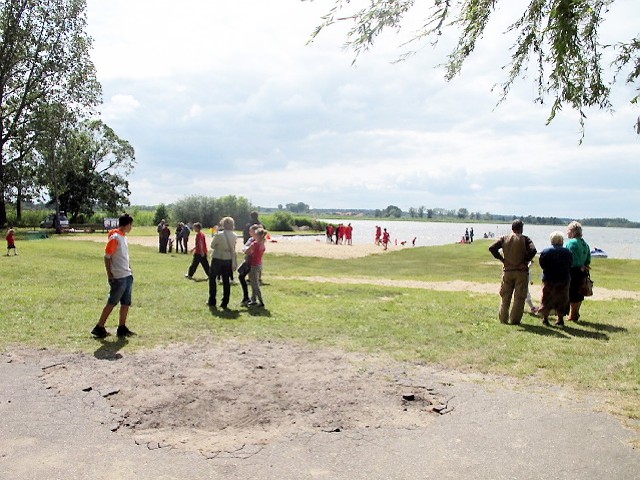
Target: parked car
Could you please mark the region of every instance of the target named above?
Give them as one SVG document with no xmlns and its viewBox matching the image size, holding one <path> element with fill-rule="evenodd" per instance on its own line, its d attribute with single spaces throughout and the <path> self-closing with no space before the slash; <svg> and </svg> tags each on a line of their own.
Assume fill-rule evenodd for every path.
<svg viewBox="0 0 640 480">
<path fill-rule="evenodd" d="M 47 216 L 40 224 L 40 228 L 56 228 L 56 214 L 52 213 Z M 60 212 L 58 219 L 59 221 L 59 227 L 62 229 L 69 229 L 69 221 L 64 212 Z"/>
</svg>

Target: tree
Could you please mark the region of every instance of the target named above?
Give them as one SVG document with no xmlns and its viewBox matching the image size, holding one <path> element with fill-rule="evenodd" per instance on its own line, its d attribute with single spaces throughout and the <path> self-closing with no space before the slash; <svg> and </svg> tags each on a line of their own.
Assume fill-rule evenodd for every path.
<svg viewBox="0 0 640 480">
<path fill-rule="evenodd" d="M 51 165 L 55 165 L 53 179 L 53 183 L 48 179 L 49 191 L 54 201 L 59 202 L 60 209 L 64 210 L 71 215 L 71 221 L 79 221 L 80 216 L 93 214 L 95 209 L 102 209 L 113 215 L 117 214 L 125 205 L 129 205 L 129 185 L 126 177 L 131 173 L 135 159 L 134 149 L 128 142 L 118 137 L 112 129 L 99 120 L 86 120 L 76 125 L 70 125 L 67 129 L 58 131 L 55 138 L 60 140 L 59 145 L 55 144 L 47 150 L 51 158 L 43 164 L 45 172 L 49 172 Z"/>
<path fill-rule="evenodd" d="M 162 220 L 168 221 L 169 217 L 167 207 L 162 202 L 156 209 L 154 216 L 154 220 L 153 221 L 154 225 L 158 225 L 161 221 Z"/>
<path fill-rule="evenodd" d="M 295 213 L 305 213 L 309 212 L 310 208 L 311 207 L 307 204 L 303 202 L 299 202 L 295 204 L 293 203 L 289 203 L 285 206 L 288 211 Z"/>
<path fill-rule="evenodd" d="M 538 0 L 527 3 L 524 12 L 512 22 L 507 31 L 517 35 L 509 64 L 505 66 L 507 77 L 501 87 L 502 92 L 501 101 L 506 97 L 516 79 L 525 76 L 531 63 L 535 62 L 537 71 L 535 79 L 538 92 L 537 102 L 542 103 L 548 95 L 553 98 L 547 125 L 551 122 L 559 110 L 566 104 L 580 113 L 580 124 L 584 135 L 585 108 L 594 106 L 611 111 L 611 88 L 621 73 L 625 76 L 624 83 L 636 84 L 640 76 L 640 37 L 628 39 L 624 38 L 612 45 L 604 45 L 599 42 L 599 28 L 614 0 Z M 422 23 L 423 27 L 410 37 L 406 44 L 419 44 L 428 40 L 436 45 L 447 31 L 455 31 L 458 35 L 457 44 L 447 58 L 445 79 L 450 80 L 460 73 L 464 63 L 475 49 L 497 7 L 498 0 L 433 0 L 429 13 Z M 349 21 L 353 24 L 347 35 L 346 47 L 354 51 L 356 56 L 370 49 L 380 34 L 388 29 L 401 30 L 403 22 L 420 2 L 413 0 L 372 0 L 359 10 L 351 0 L 334 0 L 334 5 L 312 35 L 312 41 L 324 29 L 339 22 Z M 609 71 L 608 65 L 603 66 L 603 53 L 610 50 L 613 61 L 612 77 L 605 79 L 605 73 Z M 403 60 L 416 53 L 415 49 L 399 56 Z M 630 101 L 636 105 L 640 95 L 635 95 Z M 640 116 L 636 124 L 636 130 L 640 135 Z"/>
<path fill-rule="evenodd" d="M 85 31 L 86 23 L 86 0 L 0 0 L 0 226 L 6 223 L 6 199 L 11 180 L 7 165 L 15 159 L 8 153 L 12 142 L 15 142 L 43 106 L 58 103 L 65 105 L 69 111 L 77 112 L 92 108 L 100 102 L 100 85 L 96 79 L 94 67 L 89 55 L 91 40 Z"/>
<path fill-rule="evenodd" d="M 383 212 L 383 216 L 388 217 L 393 217 L 400 218 L 402 214 L 402 210 L 398 207 L 393 205 L 390 205 L 386 207 L 386 208 Z"/>
<path fill-rule="evenodd" d="M 218 198 L 202 196 L 203 195 L 192 195 L 176 201 L 172 208 L 172 214 L 176 221 L 191 222 L 199 221 L 205 227 L 210 227 L 218 225 L 222 217 L 229 216 L 234 218 L 238 227 L 240 222 L 249 217 L 250 211 L 254 209 L 248 200 L 244 197 L 238 197 L 231 195 Z"/>
</svg>

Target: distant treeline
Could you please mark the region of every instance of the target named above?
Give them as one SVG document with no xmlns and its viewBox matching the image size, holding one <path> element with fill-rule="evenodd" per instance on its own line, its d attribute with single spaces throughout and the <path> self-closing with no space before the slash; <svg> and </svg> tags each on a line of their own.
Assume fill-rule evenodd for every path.
<svg viewBox="0 0 640 480">
<path fill-rule="evenodd" d="M 560 217 L 547 217 L 527 215 L 509 215 L 475 212 L 471 212 L 463 208 L 457 210 L 417 208 L 412 208 L 407 212 L 401 211 L 398 207 L 390 206 L 385 209 L 312 209 L 307 213 L 314 216 L 361 218 L 390 218 L 434 221 L 457 222 L 494 223 L 509 223 L 518 218 L 522 219 L 526 224 L 535 225 L 564 225 L 573 220 L 578 220 L 585 226 L 629 228 L 640 228 L 640 222 L 632 222 L 625 218 L 586 218 L 580 219 Z"/>
</svg>

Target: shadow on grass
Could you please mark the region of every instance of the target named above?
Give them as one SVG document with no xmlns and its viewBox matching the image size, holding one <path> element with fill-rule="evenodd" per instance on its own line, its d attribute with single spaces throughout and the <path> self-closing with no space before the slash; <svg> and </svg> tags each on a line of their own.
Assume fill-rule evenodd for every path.
<svg viewBox="0 0 640 480">
<path fill-rule="evenodd" d="M 562 329 L 547 327 L 541 324 L 537 325 L 534 325 L 522 323 L 519 326 L 524 330 L 529 333 L 531 333 L 546 336 L 551 336 L 561 338 L 568 338 L 570 335 L 565 334 Z"/>
<path fill-rule="evenodd" d="M 626 328 L 617 326 L 599 323 L 589 322 L 581 320 L 575 325 L 596 329 L 594 330 L 604 331 L 612 333 L 623 332 L 627 332 Z"/>
<path fill-rule="evenodd" d="M 265 308 L 254 307 L 250 307 L 247 309 L 247 313 L 251 316 L 256 317 L 271 317 L 271 314 L 269 310 Z"/>
<path fill-rule="evenodd" d="M 585 338 L 604 341 L 608 341 L 610 337 L 606 334 L 601 332 L 585 330 L 569 325 L 565 322 L 564 327 L 555 326 L 547 327 L 541 324 L 540 325 L 520 324 L 521 328 L 530 333 L 547 336 L 552 336 L 566 339 L 572 337 L 581 338 Z"/>
<path fill-rule="evenodd" d="M 238 310 L 230 309 L 222 309 L 211 307 L 210 309 L 211 315 L 219 318 L 232 320 L 240 318 L 240 313 Z"/>
<path fill-rule="evenodd" d="M 111 361 L 118 360 L 122 358 L 122 356 L 119 352 L 128 342 L 126 337 L 115 337 L 116 341 L 110 340 L 110 337 L 102 339 L 95 339 L 101 343 L 100 347 L 94 352 L 94 358 L 101 360 L 107 360 Z"/>
<path fill-rule="evenodd" d="M 563 330 L 568 334 L 575 337 L 582 338 L 587 338 L 591 339 L 608 341 L 610 337 L 606 334 L 601 332 L 591 331 L 580 329 L 565 323 Z"/>
</svg>

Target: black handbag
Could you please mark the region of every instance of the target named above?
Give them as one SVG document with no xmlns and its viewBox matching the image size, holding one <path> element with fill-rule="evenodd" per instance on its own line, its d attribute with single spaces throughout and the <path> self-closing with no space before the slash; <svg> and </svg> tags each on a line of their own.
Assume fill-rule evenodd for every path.
<svg viewBox="0 0 640 480">
<path fill-rule="evenodd" d="M 246 260 L 238 267 L 238 270 L 237 270 L 239 274 L 245 276 L 249 273 L 251 266 L 250 267 L 250 262 Z"/>
</svg>

